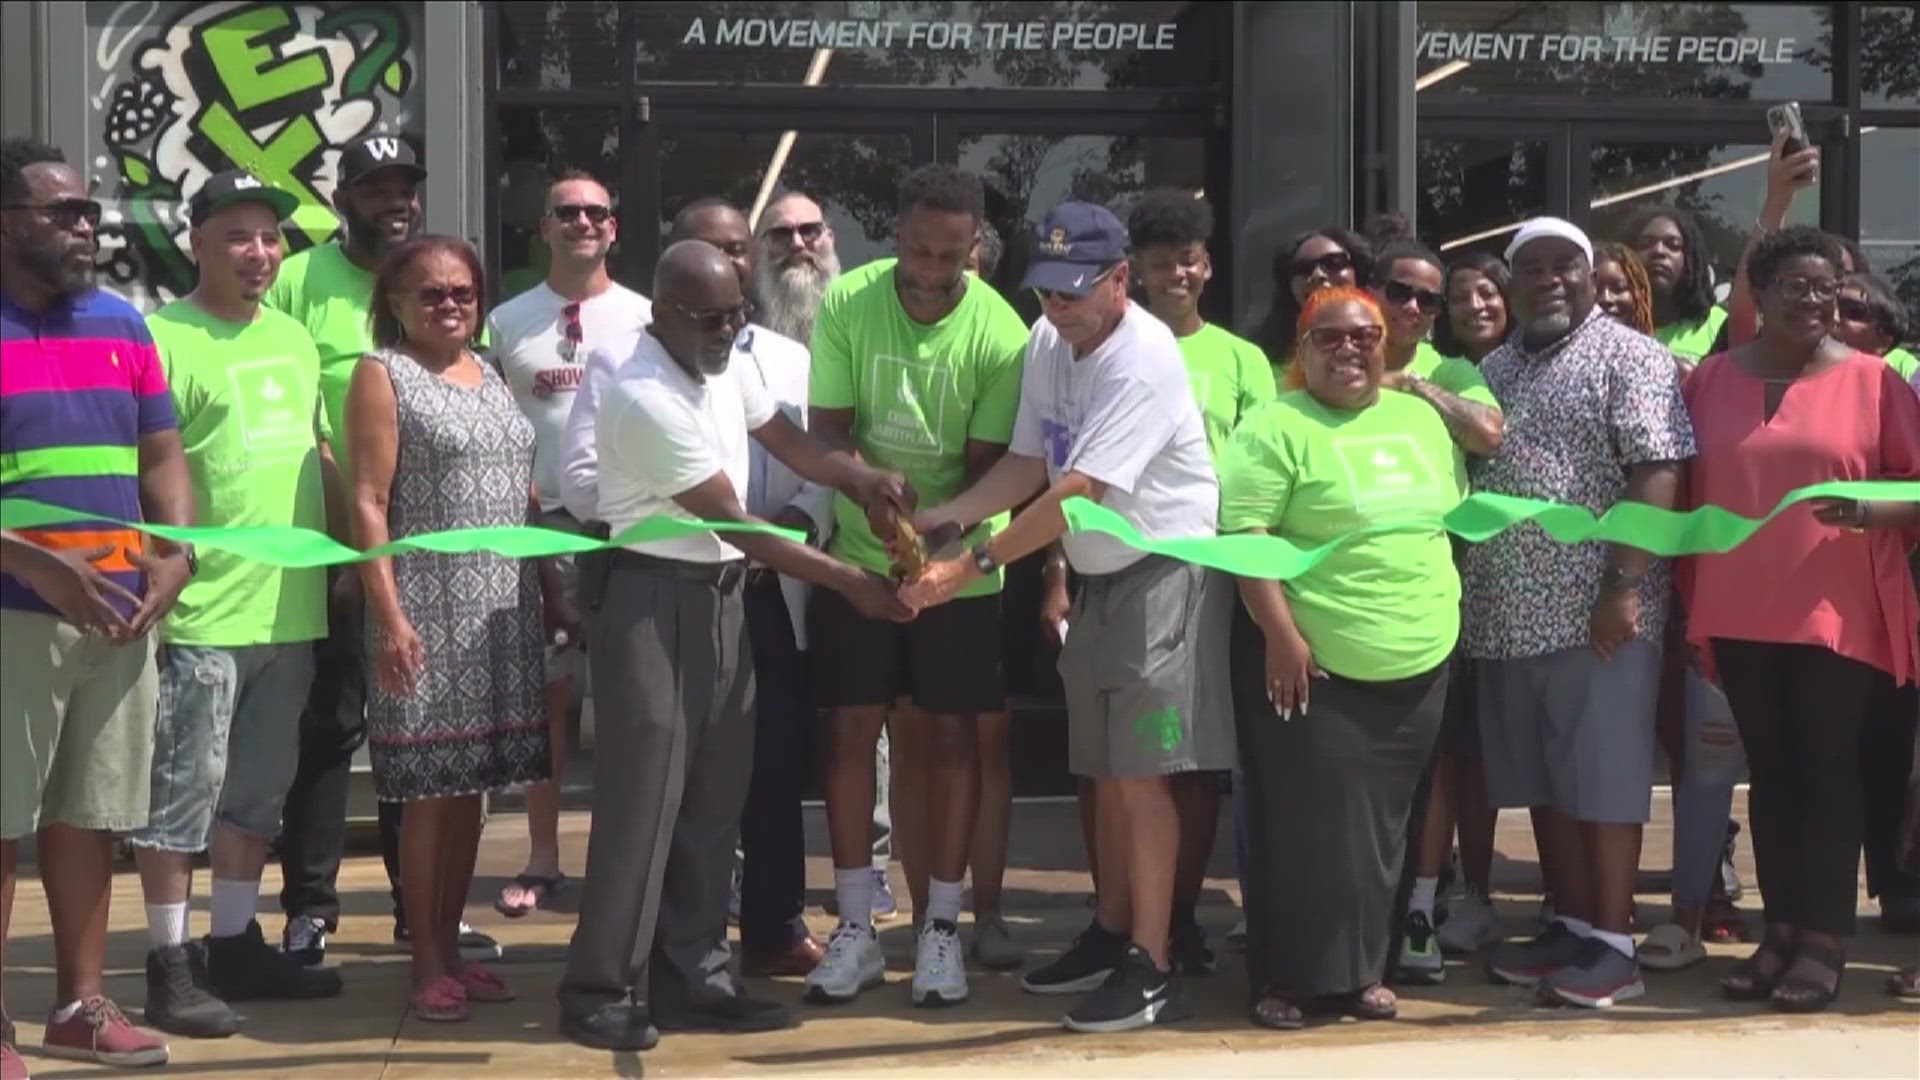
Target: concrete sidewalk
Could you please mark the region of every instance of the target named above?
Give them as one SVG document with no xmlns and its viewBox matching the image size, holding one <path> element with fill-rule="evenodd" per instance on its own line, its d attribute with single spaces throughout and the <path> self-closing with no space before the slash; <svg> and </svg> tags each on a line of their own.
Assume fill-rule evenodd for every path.
<svg viewBox="0 0 1920 1080">
<path fill-rule="evenodd" d="M 793 1004 L 799 1027 L 759 1036 L 670 1035 L 643 1056 L 583 1050 L 557 1038 L 553 995 L 571 926 L 575 889 L 562 892 L 554 909 L 509 922 L 491 910 L 492 898 L 525 858 L 525 818 L 510 814 L 490 822 L 468 915 L 507 946 L 500 969 L 521 995 L 510 1005 L 476 1005 L 467 1024 L 425 1024 L 408 1015 L 406 954 L 392 944 L 387 884 L 377 855 L 354 856 L 342 874 L 348 914 L 329 956 L 347 979 L 348 994 L 327 1003 L 245 1005 L 241 1035 L 215 1042 L 175 1039 L 169 1077 L 471 1078 L 899 1075 L 909 1070 L 923 1077 L 996 1077 L 1045 1071 L 1062 1076 L 1920 1076 L 1920 1010 L 1885 996 L 1880 985 L 1898 963 L 1920 961 L 1920 938 L 1888 936 L 1865 919 L 1842 997 L 1827 1015 L 1794 1020 L 1719 998 L 1716 979 L 1747 946 L 1716 946 L 1709 961 L 1681 974 L 1648 973 L 1648 996 L 1604 1014 L 1540 1008 L 1521 992 L 1488 984 L 1475 964 L 1451 963 L 1443 987 L 1405 989 L 1399 1023 L 1332 1022 L 1293 1033 L 1262 1032 L 1245 1023 L 1242 965 L 1220 940 L 1238 916 L 1224 830 L 1201 916 L 1222 957 L 1218 974 L 1192 984 L 1197 1018 L 1170 1028 L 1110 1037 L 1071 1035 L 1057 1024 L 1069 1001 L 1023 994 L 1016 975 L 974 974 L 972 1002 L 958 1009 L 925 1011 L 907 1005 L 912 934 L 904 918 L 883 930 L 890 982 L 847 1007 L 825 1008 L 801 1004 L 799 980 L 751 980 L 752 991 Z M 1066 945 L 1088 920 L 1075 809 L 1065 802 L 1018 806 L 1004 902 L 1015 934 L 1040 963 Z M 53 996 L 51 943 L 42 892 L 30 877 L 19 888 L 6 974 L 7 995 L 30 1065 L 41 1080 L 116 1074 L 37 1056 L 41 1019 Z M 146 940 L 137 878 L 129 870 L 116 878 L 109 951 L 110 991 L 135 1019 L 145 996 L 141 972 Z M 1536 869 L 1523 815 L 1503 816 L 1495 881 L 1508 931 L 1527 932 L 1535 910 Z M 823 935 L 832 921 L 819 909 L 831 880 L 820 812 L 808 811 L 810 920 Z M 578 874 L 584 863 L 587 816 L 569 812 L 562 825 L 567 868 Z M 1646 867 L 1666 866 L 1666 822 L 1649 828 Z M 1665 898 L 1643 895 L 1643 918 L 1664 916 Z M 269 895 L 263 924 L 271 938 L 282 924 Z M 195 932 L 205 929 L 203 872 Z"/>
</svg>

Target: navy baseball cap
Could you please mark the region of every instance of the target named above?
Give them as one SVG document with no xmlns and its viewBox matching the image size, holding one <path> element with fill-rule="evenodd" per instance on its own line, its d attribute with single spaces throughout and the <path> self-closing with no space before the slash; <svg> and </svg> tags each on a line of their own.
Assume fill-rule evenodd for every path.
<svg viewBox="0 0 1920 1080">
<path fill-rule="evenodd" d="M 1053 209 L 1039 228 L 1033 258 L 1023 280 L 1023 287 L 1045 289 L 1076 297 L 1084 295 L 1100 280 L 1101 272 L 1127 259 L 1128 233 L 1119 219 L 1105 207 L 1085 202 L 1066 202 Z"/>
<path fill-rule="evenodd" d="M 291 192 L 271 186 L 245 170 L 230 170 L 211 175 L 188 202 L 188 219 L 193 226 L 200 226 L 215 212 L 227 206 L 244 202 L 258 202 L 271 208 L 279 220 L 286 221 L 299 206 L 299 198 Z"/>
</svg>

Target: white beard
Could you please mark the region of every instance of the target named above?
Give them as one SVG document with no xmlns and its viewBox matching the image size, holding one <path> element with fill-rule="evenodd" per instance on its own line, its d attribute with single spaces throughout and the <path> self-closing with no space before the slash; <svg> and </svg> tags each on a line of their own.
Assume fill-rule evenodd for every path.
<svg viewBox="0 0 1920 1080">
<path fill-rule="evenodd" d="M 827 289 L 841 271 L 836 252 L 829 252 L 820 257 L 819 266 L 800 265 L 776 268 L 770 259 L 763 258 L 755 263 L 754 286 L 759 305 L 758 321 L 768 329 L 804 344 L 809 342 L 814 321 Z"/>
</svg>

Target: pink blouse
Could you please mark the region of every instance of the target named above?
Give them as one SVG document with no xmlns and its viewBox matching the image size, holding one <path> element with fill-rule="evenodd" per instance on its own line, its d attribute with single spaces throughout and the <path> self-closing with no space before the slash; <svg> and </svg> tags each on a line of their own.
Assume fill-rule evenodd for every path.
<svg viewBox="0 0 1920 1080">
<path fill-rule="evenodd" d="M 1773 418 L 1765 420 L 1766 381 L 1744 373 L 1724 354 L 1709 358 L 1694 371 L 1683 387 L 1699 453 L 1688 467 L 1688 498 L 1692 505 L 1716 505 L 1748 517 L 1762 517 L 1793 489 L 1831 480 L 1920 480 L 1920 398 L 1880 359 L 1858 352 L 1818 375 L 1790 383 Z M 1902 684 L 1920 676 L 1919 610 L 1906 555 L 1916 536 L 1909 530 L 1878 528 L 1856 533 L 1818 523 L 1808 502 L 1791 507 L 1730 552 L 1693 557 L 1688 577 L 1688 640 L 1702 646 L 1711 638 L 1817 645 L 1890 672 Z"/>
</svg>

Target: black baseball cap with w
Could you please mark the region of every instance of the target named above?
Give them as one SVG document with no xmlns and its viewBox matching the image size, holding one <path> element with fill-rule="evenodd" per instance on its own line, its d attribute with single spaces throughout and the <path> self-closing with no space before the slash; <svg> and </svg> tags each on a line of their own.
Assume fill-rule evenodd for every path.
<svg viewBox="0 0 1920 1080">
<path fill-rule="evenodd" d="M 381 170 L 388 169 L 400 169 L 415 180 L 425 179 L 427 172 L 419 163 L 417 154 L 411 143 L 405 136 L 397 134 L 365 135 L 348 143 L 341 151 L 338 174 L 340 186 L 350 186 Z"/>
</svg>

